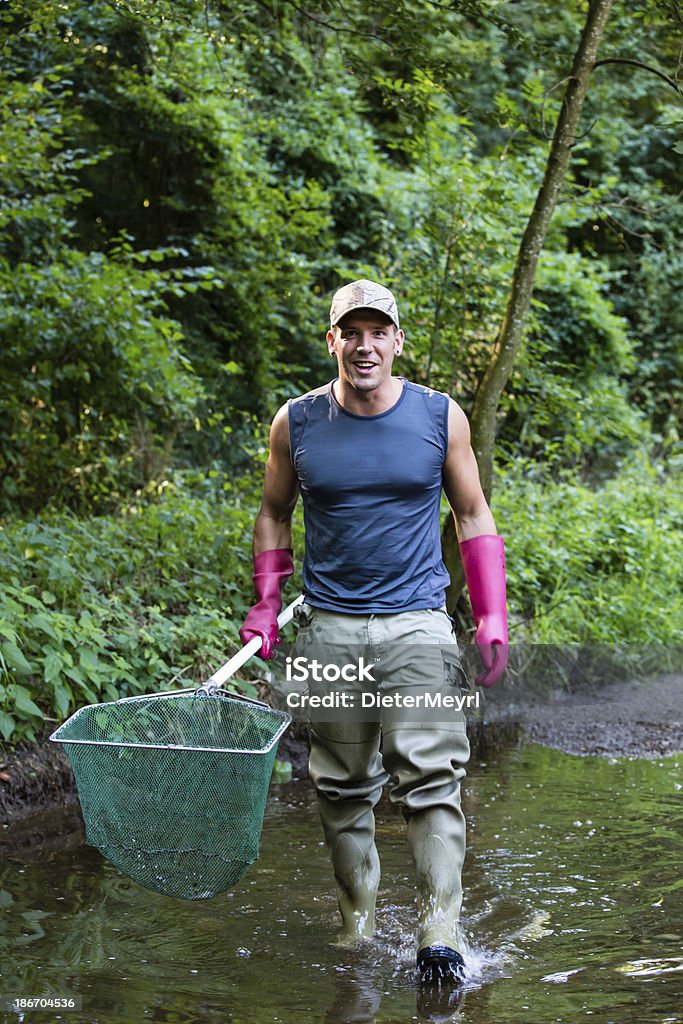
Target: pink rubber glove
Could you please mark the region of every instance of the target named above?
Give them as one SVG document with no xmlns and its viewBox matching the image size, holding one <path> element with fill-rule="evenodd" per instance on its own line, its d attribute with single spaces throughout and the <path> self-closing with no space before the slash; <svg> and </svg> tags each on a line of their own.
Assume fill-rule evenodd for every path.
<svg viewBox="0 0 683 1024">
<path fill-rule="evenodd" d="M 477 677 L 476 684 L 491 688 L 500 677 L 508 663 L 508 628 L 507 624 L 505 559 L 503 538 L 496 535 L 481 535 L 464 541 L 459 546 L 476 626 L 475 640 L 483 663 L 487 671 Z"/>
<path fill-rule="evenodd" d="M 281 590 L 288 577 L 292 575 L 294 568 L 291 549 L 271 549 L 254 557 L 254 570 L 253 582 L 258 602 L 251 608 L 238 634 L 245 645 L 255 636 L 261 636 L 263 643 L 258 655 L 264 660 L 269 660 L 273 655 L 275 647 L 280 643 L 277 618 L 282 606 Z"/>
</svg>

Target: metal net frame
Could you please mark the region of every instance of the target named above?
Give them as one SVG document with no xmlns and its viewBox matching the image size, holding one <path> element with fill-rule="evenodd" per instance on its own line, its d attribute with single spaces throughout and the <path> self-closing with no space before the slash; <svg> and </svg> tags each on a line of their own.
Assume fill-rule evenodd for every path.
<svg viewBox="0 0 683 1024">
<path fill-rule="evenodd" d="M 75 777 L 86 830 L 86 840 L 127 876 L 145 887 L 170 896 L 190 900 L 209 899 L 233 887 L 257 858 L 269 784 L 279 739 L 291 721 L 291 716 L 242 695 L 220 690 L 209 693 L 194 689 L 134 697 L 84 707 L 76 712 L 49 737 L 65 746 Z"/>
</svg>

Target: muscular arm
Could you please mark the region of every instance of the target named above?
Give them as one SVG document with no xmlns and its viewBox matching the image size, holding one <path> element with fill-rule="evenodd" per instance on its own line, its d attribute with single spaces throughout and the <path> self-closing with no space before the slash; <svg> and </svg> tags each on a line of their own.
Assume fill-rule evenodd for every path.
<svg viewBox="0 0 683 1024">
<path fill-rule="evenodd" d="M 283 406 L 274 417 L 270 433 L 270 451 L 266 465 L 264 487 L 261 505 L 255 521 L 253 546 L 254 556 L 266 551 L 291 547 L 291 520 L 298 496 L 298 481 L 290 458 L 289 430 L 287 406 Z"/>
<path fill-rule="evenodd" d="M 492 535 L 497 533 L 494 519 L 484 496 L 480 483 L 477 463 L 470 442 L 470 429 L 466 416 L 457 404 L 451 400 L 449 407 L 448 432 L 448 449 L 443 471 L 443 486 L 454 517 L 457 535 L 459 542 L 481 535 Z"/>
<path fill-rule="evenodd" d="M 487 687 L 494 685 L 505 669 L 508 656 L 508 633 L 506 609 L 504 543 L 496 533 L 495 523 L 481 488 L 476 460 L 471 446 L 469 425 L 463 411 L 452 401 L 449 407 L 449 434 L 448 449 L 443 472 L 443 485 L 454 516 L 464 571 L 476 626 L 475 638 L 485 669 L 476 679 L 477 684 Z"/>
</svg>

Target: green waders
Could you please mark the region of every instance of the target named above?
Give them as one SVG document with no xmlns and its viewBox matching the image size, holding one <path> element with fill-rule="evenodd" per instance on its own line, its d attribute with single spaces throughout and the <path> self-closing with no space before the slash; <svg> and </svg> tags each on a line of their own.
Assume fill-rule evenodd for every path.
<svg viewBox="0 0 683 1024">
<path fill-rule="evenodd" d="M 294 655 L 323 666 L 371 665 L 372 681 L 309 681 L 309 693 L 319 696 L 345 692 L 352 696 L 354 705 L 311 712 L 310 772 L 317 792 L 325 839 L 333 863 L 344 939 L 368 938 L 373 934 L 375 905 L 380 873 L 379 860 L 374 840 L 374 808 L 387 782 L 391 801 L 400 804 L 407 823 L 407 836 L 416 871 L 418 896 L 417 949 L 440 944 L 457 950 L 460 944 L 458 926 L 462 896 L 461 873 L 465 850 L 465 822 L 460 805 L 460 787 L 469 753 L 463 712 L 450 704 L 457 702 L 464 677 L 450 620 L 442 609 L 364 616 L 328 612 L 303 605 L 299 616 L 300 628 Z M 430 693 L 432 708 L 397 706 Z M 361 708 L 364 702 L 383 701 L 381 706 Z"/>
</svg>

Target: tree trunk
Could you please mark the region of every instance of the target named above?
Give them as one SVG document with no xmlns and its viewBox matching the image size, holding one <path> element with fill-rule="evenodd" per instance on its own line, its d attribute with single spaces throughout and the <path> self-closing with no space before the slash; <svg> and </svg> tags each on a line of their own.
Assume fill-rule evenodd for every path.
<svg viewBox="0 0 683 1024">
<path fill-rule="evenodd" d="M 538 261 L 568 168 L 572 146 L 576 140 L 582 108 L 613 0 L 590 0 L 586 21 L 574 60 L 554 134 L 543 180 L 520 244 L 505 312 L 492 353 L 476 394 L 471 420 L 472 444 L 477 460 L 483 489 L 488 501 L 492 490 L 493 459 L 498 403 L 511 373 L 520 344 L 530 304 Z M 448 515 L 443 527 L 442 536 L 444 559 L 451 578 L 451 584 L 447 596 L 448 608 L 454 608 L 464 583 L 452 517 Z"/>
</svg>

